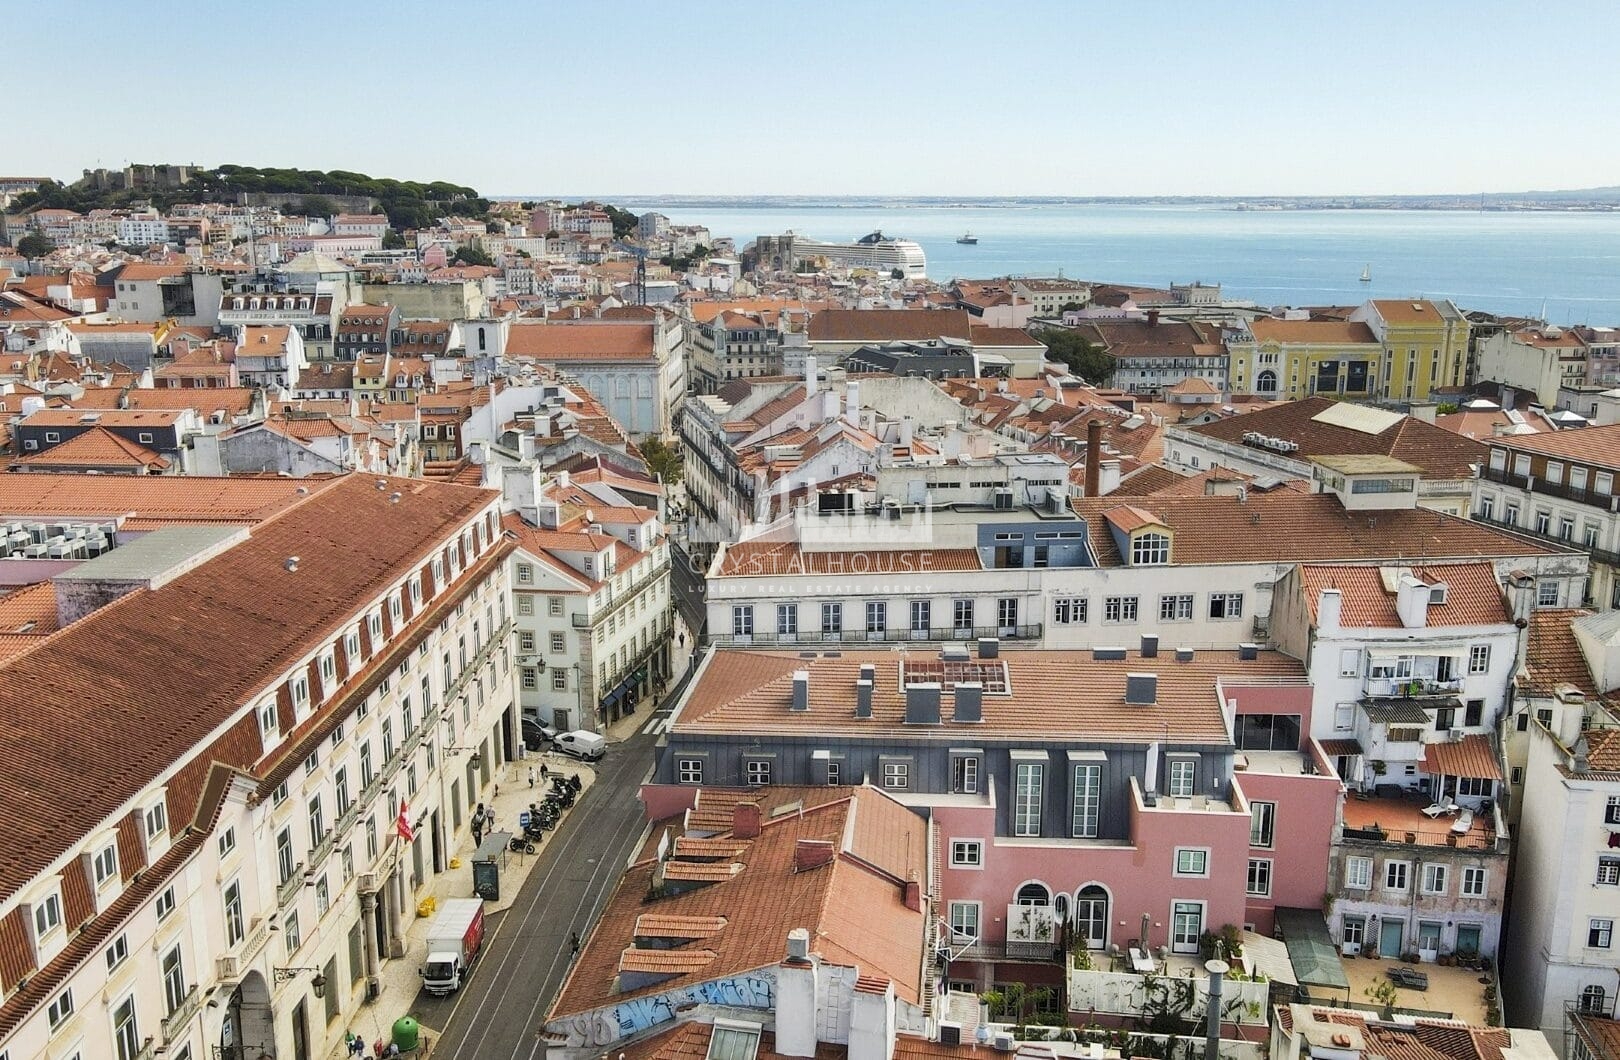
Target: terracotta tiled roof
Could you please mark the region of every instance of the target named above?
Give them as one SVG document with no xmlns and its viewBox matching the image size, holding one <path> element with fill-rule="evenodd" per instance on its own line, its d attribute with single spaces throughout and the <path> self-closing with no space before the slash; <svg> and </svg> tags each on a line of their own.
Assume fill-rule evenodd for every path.
<svg viewBox="0 0 1620 1060">
<path fill-rule="evenodd" d="M 506 352 L 510 356 L 527 356 L 546 361 L 651 360 L 654 355 L 654 324 L 583 323 L 521 324 L 509 329 Z"/>
<path fill-rule="evenodd" d="M 637 937 L 652 937 L 698 939 L 710 937 L 719 933 L 726 925 L 726 918 L 722 916 L 707 916 L 697 917 L 649 913 L 638 916 L 636 920 L 635 933 Z M 678 855 L 680 843 L 713 842 L 732 847 L 746 847 L 748 841 L 734 840 L 702 840 L 683 836 L 676 839 Z"/>
<path fill-rule="evenodd" d="M 1620 424 L 1605 425 L 1489 439 L 1492 445 L 1506 446 L 1515 451 L 1562 457 L 1584 461 L 1600 466 L 1620 469 Z"/>
<path fill-rule="evenodd" d="M 1251 491 L 1242 504 L 1235 496 L 1132 496 L 1131 504 L 1155 515 L 1175 532 L 1171 558 L 1174 564 L 1275 561 L 1282 562 L 1331 562 L 1363 559 L 1417 562 L 1550 554 L 1568 551 L 1557 546 L 1539 544 L 1480 524 L 1425 509 L 1347 512 L 1332 494 L 1301 493 L 1293 490 Z M 1100 567 L 1125 565 L 1102 515 L 1121 501 L 1107 497 L 1074 500 L 1074 510 L 1088 521 L 1092 548 Z"/>
<path fill-rule="evenodd" d="M 143 473 L 161 471 L 169 467 L 170 461 L 151 449 L 128 440 L 104 427 L 96 426 L 42 452 L 26 455 L 13 461 L 12 466 L 32 467 L 129 468 Z"/>
<path fill-rule="evenodd" d="M 1084 733 L 1097 741 L 1157 739 L 1167 724 L 1179 741 L 1224 744 L 1230 742 L 1214 686 L 1217 677 L 1304 680 L 1300 662 L 1272 651 L 1262 651 L 1256 660 L 1240 661 L 1235 651 L 1200 651 L 1191 662 L 1178 662 L 1167 655 L 1145 660 L 1134 650 L 1120 661 L 1096 661 L 1089 651 L 1021 650 L 1001 653 L 1010 692 L 983 694 L 982 721 L 971 727 L 980 738 L 1028 736 L 1033 733 Z M 963 739 L 963 727 L 950 723 L 951 693 L 942 694 L 942 725 L 905 725 L 905 697 L 898 685 L 901 664 L 937 664 L 937 653 L 844 650 L 835 657 L 802 658 L 792 652 L 722 649 L 711 655 L 675 719 L 676 731 L 723 734 L 768 731 L 812 732 L 876 740 L 902 733 L 908 738 Z M 1127 672 L 1157 672 L 1156 703 L 1126 708 L 1124 698 Z M 853 717 L 853 694 L 863 662 L 877 666 L 872 719 Z M 810 674 L 808 710 L 791 712 L 793 671 L 806 670 Z M 1070 690 L 1059 700 L 1051 695 L 1054 687 Z"/>
<path fill-rule="evenodd" d="M 876 309 L 868 310 L 826 309 L 812 315 L 809 327 L 809 337 L 814 342 L 856 342 L 919 341 L 943 337 L 967 338 L 971 327 L 971 318 L 965 310 L 896 310 Z"/>
<path fill-rule="evenodd" d="M 1438 742 L 1425 745 L 1420 762 L 1420 771 L 1430 775 L 1443 775 L 1499 781 L 1503 779 L 1498 762 L 1489 737 L 1481 734 L 1471 734 L 1456 742 Z"/>
<path fill-rule="evenodd" d="M 117 278 L 121 281 L 145 281 L 165 279 L 184 275 L 188 270 L 188 266 L 173 264 L 158 264 L 142 262 L 133 262 L 120 269 Z"/>
<path fill-rule="evenodd" d="M 976 571 L 984 568 L 976 549 L 970 548 L 908 549 L 888 551 L 832 552 L 805 552 L 797 542 L 760 542 L 740 542 L 728 546 L 718 575 L 735 577 L 876 572 Z"/>
<path fill-rule="evenodd" d="M 1426 624 L 1430 627 L 1499 625 L 1511 621 L 1493 565 L 1482 563 L 1412 567 L 1413 577 L 1430 586 L 1443 582 L 1447 590 L 1445 603 L 1428 607 Z M 1300 577 L 1314 622 L 1321 590 L 1331 588 L 1340 591 L 1342 604 L 1340 623 L 1345 627 L 1399 628 L 1403 625 L 1396 610 L 1396 594 L 1385 589 L 1380 567 L 1360 565 L 1301 565 Z"/>
<path fill-rule="evenodd" d="M 1620 728 L 1588 729 L 1585 734 L 1588 744 L 1588 759 L 1590 772 L 1620 773 Z"/>
<path fill-rule="evenodd" d="M 9 897 L 174 764 L 192 755 L 276 678 L 350 621 L 359 602 L 379 596 L 441 541 L 457 532 L 496 496 L 488 492 L 395 479 L 380 491 L 373 476 L 347 476 L 251 530 L 248 539 L 155 589 L 134 592 L 50 636 L 47 642 L 0 665 L 0 759 L 8 764 L 0 779 L 0 832 L 7 836 L 7 857 L 0 864 L 0 895 Z M 40 717 L 56 732 L 98 732 L 96 740 L 43 739 Z M 260 752 L 256 739 L 246 760 L 229 764 L 253 767 Z M 289 573 L 284 561 L 293 554 L 301 557 L 297 570 Z"/>
<path fill-rule="evenodd" d="M 19 635 L 29 634 L 39 636 L 55 631 L 58 627 L 58 606 L 53 585 L 48 580 L 15 589 L 0 596 L 0 634 Z"/>
<path fill-rule="evenodd" d="M 1376 435 L 1313 419 L 1336 404 L 1328 398 L 1315 397 L 1275 405 L 1210 423 L 1184 429 L 1191 434 L 1242 445 L 1245 433 L 1254 432 L 1298 443 L 1300 457 L 1340 455 L 1387 455 L 1422 468 L 1426 479 L 1457 479 L 1473 477 L 1473 466 L 1482 463 L 1488 454 L 1481 443 L 1411 417 L 1405 417 Z"/>
<path fill-rule="evenodd" d="M 1359 344 L 1379 345 L 1377 338 L 1366 324 L 1360 322 L 1312 320 L 1283 320 L 1271 318 L 1257 318 L 1249 323 L 1250 331 L 1258 343 L 1274 342 L 1284 344 L 1327 344 L 1336 345 Z"/>
<path fill-rule="evenodd" d="M 10 518 L 67 517 L 109 520 L 128 515 L 146 528 L 163 525 L 208 522 L 257 523 L 298 503 L 308 494 L 317 494 L 342 480 L 334 478 L 306 478 L 302 479 L 182 476 L 128 477 L 37 474 L 0 476 L 0 516 Z"/>
<path fill-rule="evenodd" d="M 898 996 L 914 1004 L 920 998 L 926 913 L 905 907 L 902 883 L 913 876 L 925 882 L 928 866 L 920 860 L 903 865 L 905 875 L 895 875 L 846 848 L 845 836 L 867 816 L 887 820 L 876 827 L 901 837 L 902 860 L 923 849 L 927 822 L 876 789 L 831 789 L 833 800 L 762 820 L 759 834 L 751 840 L 745 866 L 735 877 L 652 899 L 655 860 L 640 860 L 623 875 L 550 1010 L 548 1021 L 633 998 L 775 965 L 784 955 L 788 931 L 807 927 L 815 950 L 826 961 L 894 980 Z M 725 919 L 725 928 L 691 948 L 714 954 L 693 970 L 658 968 L 672 977 L 636 990 L 615 989 L 616 975 L 635 936 L 637 918 L 650 913 L 667 916 Z M 796 847 L 801 840 L 830 843 L 836 853 L 830 865 L 814 871 L 794 871 Z M 656 824 L 654 832 L 681 827 L 678 818 Z M 684 862 L 665 861 L 665 872 Z M 680 946 L 663 954 L 689 952 Z"/>
<path fill-rule="evenodd" d="M 618 971 L 678 975 L 700 971 L 713 961 L 716 955 L 714 951 L 706 949 L 642 949 L 632 946 L 621 953 Z"/>
<path fill-rule="evenodd" d="M 1572 1017 L 1577 1032 L 1584 1038 L 1587 1051 L 1597 1060 L 1620 1060 L 1620 1020 L 1611 1019 L 1596 1015 L 1575 1013 Z"/>
<path fill-rule="evenodd" d="M 1437 325 L 1445 319 L 1441 314 L 1435 302 L 1428 300 L 1407 300 L 1371 300 L 1370 305 L 1374 307 L 1381 318 L 1389 324 L 1400 326 L 1413 325 Z"/>
<path fill-rule="evenodd" d="M 1522 692 L 1533 695 L 1549 696 L 1555 694 L 1559 685 L 1570 685 L 1587 697 L 1596 698 L 1599 693 L 1587 662 L 1571 627 L 1571 621 L 1594 613 L 1583 609 L 1535 609 L 1530 613 L 1527 637 L 1524 679 L 1520 687 Z"/>
</svg>

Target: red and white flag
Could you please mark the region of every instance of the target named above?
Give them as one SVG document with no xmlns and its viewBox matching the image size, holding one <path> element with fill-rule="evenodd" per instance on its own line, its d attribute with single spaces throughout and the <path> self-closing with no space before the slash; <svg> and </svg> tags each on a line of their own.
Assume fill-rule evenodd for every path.
<svg viewBox="0 0 1620 1060">
<path fill-rule="evenodd" d="M 406 843 L 414 842 L 414 826 L 410 816 L 407 801 L 402 799 L 396 821 L 396 831 Z"/>
</svg>

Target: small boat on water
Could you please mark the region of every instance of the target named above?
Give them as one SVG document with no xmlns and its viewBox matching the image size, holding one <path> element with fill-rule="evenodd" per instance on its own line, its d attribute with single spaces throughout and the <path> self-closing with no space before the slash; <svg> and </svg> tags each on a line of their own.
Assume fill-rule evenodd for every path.
<svg viewBox="0 0 1620 1060">
<path fill-rule="evenodd" d="M 967 232 L 955 241 L 959 244 L 975 245 L 979 242 L 978 237 L 974 236 L 971 232 Z"/>
<path fill-rule="evenodd" d="M 1370 268 L 1370 264 L 1365 266 L 1363 271 L 1359 278 L 1360 282 L 1365 283 L 1370 283 L 1372 279 Z"/>
</svg>

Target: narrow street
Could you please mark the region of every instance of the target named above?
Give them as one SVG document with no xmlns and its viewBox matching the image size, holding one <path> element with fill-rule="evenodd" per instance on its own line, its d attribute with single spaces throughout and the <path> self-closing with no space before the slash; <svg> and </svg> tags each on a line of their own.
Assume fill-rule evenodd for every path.
<svg viewBox="0 0 1620 1060">
<path fill-rule="evenodd" d="M 539 1036 L 544 1014 L 568 970 L 571 958 L 569 939 L 574 931 L 584 939 L 645 828 L 637 792 L 650 767 L 661 714 L 644 714 L 645 722 L 629 740 L 612 745 L 598 767 L 597 779 L 570 813 L 511 908 L 491 919 L 491 941 L 462 993 L 441 1000 L 419 995 L 413 1011 L 425 1025 L 444 1028 L 434 1050 L 437 1056 L 475 1060 L 511 1060 L 545 1056 L 545 1047 Z"/>
</svg>

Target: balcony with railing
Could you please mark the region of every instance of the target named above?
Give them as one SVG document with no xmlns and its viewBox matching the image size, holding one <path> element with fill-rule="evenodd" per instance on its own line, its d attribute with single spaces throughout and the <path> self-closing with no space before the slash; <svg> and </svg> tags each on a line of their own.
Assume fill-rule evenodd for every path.
<svg viewBox="0 0 1620 1060">
<path fill-rule="evenodd" d="M 1620 566 L 1620 552 L 1602 549 L 1594 545 L 1587 544 L 1584 533 L 1577 535 L 1572 532 L 1567 536 L 1550 523 L 1545 531 L 1531 526 L 1522 526 L 1513 521 L 1497 517 L 1493 512 L 1476 511 L 1470 516 L 1473 521 L 1505 530 L 1539 541 L 1548 542 L 1568 548 L 1585 551 L 1594 562 L 1614 566 Z"/>
<path fill-rule="evenodd" d="M 1392 698 L 1406 699 L 1443 698 L 1454 698 L 1461 692 L 1463 685 L 1462 678 L 1442 678 L 1419 676 L 1402 677 L 1367 677 L 1364 684 L 1364 696 L 1369 699 Z"/>
<path fill-rule="evenodd" d="M 185 996 L 167 1017 L 162 1021 L 162 1040 L 164 1044 L 183 1039 L 188 1025 L 200 1009 L 202 993 L 199 986 L 193 985 Z"/>
<path fill-rule="evenodd" d="M 917 630 L 905 629 L 818 631 L 790 633 L 717 634 L 710 638 L 713 644 L 728 647 L 744 647 L 811 646 L 830 643 L 856 647 L 862 643 L 889 644 L 908 642 L 927 642 L 974 641 L 980 638 L 997 638 L 1004 641 L 1035 641 L 1042 636 L 1043 624 L 988 627 L 952 627 Z"/>
</svg>

